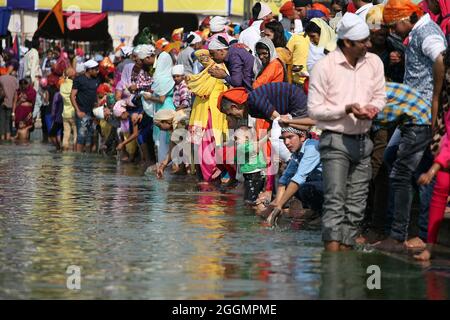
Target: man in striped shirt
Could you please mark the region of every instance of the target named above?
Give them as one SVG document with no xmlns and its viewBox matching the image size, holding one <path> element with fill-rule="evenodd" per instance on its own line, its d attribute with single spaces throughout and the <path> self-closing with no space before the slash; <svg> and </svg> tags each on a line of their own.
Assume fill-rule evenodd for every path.
<svg viewBox="0 0 450 320">
<path fill-rule="evenodd" d="M 252 117 L 272 121 L 283 115 L 290 115 L 295 118 L 307 118 L 307 98 L 301 87 L 287 83 L 269 83 L 258 88 L 249 93 L 243 88 L 234 88 L 223 93 L 219 98 L 218 106 L 221 112 L 238 119 L 244 119 L 249 115 Z"/>
</svg>

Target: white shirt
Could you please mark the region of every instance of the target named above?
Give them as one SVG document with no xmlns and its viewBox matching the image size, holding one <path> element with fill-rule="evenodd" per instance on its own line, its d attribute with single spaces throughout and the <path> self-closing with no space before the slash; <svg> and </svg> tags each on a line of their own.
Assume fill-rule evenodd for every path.
<svg viewBox="0 0 450 320">
<path fill-rule="evenodd" d="M 360 8 L 354 13 L 364 20 L 365 23 L 366 21 L 366 17 L 369 11 L 373 6 L 373 4 L 372 3 L 368 3 Z"/>
<path fill-rule="evenodd" d="M 243 31 L 240 35 L 239 39 L 239 43 L 242 43 L 246 45 L 253 53 L 254 56 L 256 51 L 255 46 L 257 42 L 261 39 L 261 34 L 260 27 L 263 22 L 262 20 L 256 20 L 258 21 L 254 21 L 252 25 Z"/>
<path fill-rule="evenodd" d="M 28 51 L 24 57 L 24 77 L 30 76 L 31 80 L 34 85 L 35 89 L 38 88 L 38 81 L 36 78 L 37 76 L 42 75 L 39 63 L 40 63 L 39 58 L 39 54 L 37 50 L 33 48 L 29 51 Z"/>
<path fill-rule="evenodd" d="M 424 54 L 428 57 L 434 62 L 443 51 L 445 51 L 446 47 L 445 39 L 438 35 L 431 35 L 426 37 L 422 44 L 422 50 Z M 416 30 L 420 28 L 426 24 L 432 22 L 431 18 L 429 14 L 424 14 L 426 15 L 422 16 L 412 29 L 412 30 Z M 411 41 L 411 32 L 409 36 L 409 41 Z"/>
<path fill-rule="evenodd" d="M 317 46 L 311 43 L 310 44 L 310 45 L 307 62 L 307 70 L 312 73 L 313 68 L 317 62 L 321 59 L 327 55 L 324 52 L 324 48 L 322 47 Z"/>
</svg>

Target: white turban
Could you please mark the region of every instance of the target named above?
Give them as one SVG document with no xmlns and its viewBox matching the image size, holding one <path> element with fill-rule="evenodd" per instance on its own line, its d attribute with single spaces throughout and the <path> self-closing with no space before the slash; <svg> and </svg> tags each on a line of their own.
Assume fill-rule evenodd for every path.
<svg viewBox="0 0 450 320">
<path fill-rule="evenodd" d="M 267 5 L 261 2 L 261 10 L 259 14 L 258 15 L 257 19 L 260 20 L 266 16 L 272 13 L 272 12 L 271 8 Z"/>
<path fill-rule="evenodd" d="M 225 30 L 225 26 L 227 25 L 227 21 L 224 17 L 218 16 L 214 16 L 210 21 L 210 31 L 213 32 L 221 32 Z"/>
<path fill-rule="evenodd" d="M 189 46 L 190 45 L 196 44 L 202 42 L 202 38 L 196 33 L 194 32 L 190 32 L 188 36 L 188 38 L 193 36 L 194 37 L 193 40 L 189 42 Z"/>
<path fill-rule="evenodd" d="M 140 52 L 142 49 L 143 45 L 139 45 L 135 47 L 134 48 L 132 53 L 137 56 Z"/>
<path fill-rule="evenodd" d="M 154 54 L 155 54 L 155 47 L 152 45 L 142 45 L 139 51 L 136 53 L 138 58 L 142 60 Z"/>
<path fill-rule="evenodd" d="M 94 116 L 98 119 L 103 120 L 104 118 L 104 112 L 103 107 L 97 107 L 99 108 L 94 108 L 93 111 Z"/>
<path fill-rule="evenodd" d="M 214 50 L 227 49 L 229 48 L 229 46 L 222 42 L 218 39 L 220 37 L 213 37 L 208 46 L 209 51 L 210 50 Z M 226 39 L 222 37 L 225 41 L 226 41 Z"/>
<path fill-rule="evenodd" d="M 80 74 L 81 73 L 85 72 L 86 69 L 84 64 L 82 63 L 77 63 L 76 68 L 76 73 Z"/>
<path fill-rule="evenodd" d="M 370 31 L 368 26 L 364 20 L 360 17 L 352 13 L 347 12 L 343 17 L 338 24 L 337 29 L 338 39 L 346 39 L 354 41 L 357 41 L 365 39 L 370 36 Z"/>
<path fill-rule="evenodd" d="M 184 73 L 184 65 L 180 64 L 179 65 L 175 65 L 172 69 L 172 75 L 184 75 L 185 71 Z"/>
<path fill-rule="evenodd" d="M 99 63 L 94 60 L 91 59 L 84 63 L 84 65 L 86 69 L 90 69 L 98 67 Z"/>
<path fill-rule="evenodd" d="M 122 55 L 125 57 L 129 56 L 133 51 L 133 48 L 129 46 L 124 46 L 126 47 L 122 47 L 121 50 Z"/>
</svg>

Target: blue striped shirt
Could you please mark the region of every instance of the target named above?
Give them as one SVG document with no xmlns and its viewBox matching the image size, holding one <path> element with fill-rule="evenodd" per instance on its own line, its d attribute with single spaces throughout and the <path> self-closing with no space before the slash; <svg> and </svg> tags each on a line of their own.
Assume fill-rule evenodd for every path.
<svg viewBox="0 0 450 320">
<path fill-rule="evenodd" d="M 249 115 L 255 118 L 265 119 L 269 121 L 274 111 L 276 111 L 281 115 L 285 115 L 289 114 L 295 117 L 307 117 L 307 97 L 302 89 L 295 85 L 284 82 L 279 83 L 270 83 L 257 88 L 249 94 L 247 102 Z"/>
</svg>

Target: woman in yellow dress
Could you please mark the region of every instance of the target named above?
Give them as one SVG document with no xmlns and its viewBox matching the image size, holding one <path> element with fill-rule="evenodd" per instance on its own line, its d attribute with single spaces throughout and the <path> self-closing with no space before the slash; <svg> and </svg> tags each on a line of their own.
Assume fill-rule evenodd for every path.
<svg viewBox="0 0 450 320">
<path fill-rule="evenodd" d="M 226 115 L 220 112 L 217 106 L 218 98 L 220 94 L 228 89 L 224 82 L 211 76 L 207 71 L 214 66 L 218 66 L 226 70 L 225 64 L 216 64 L 211 58 L 208 50 L 199 50 L 194 53 L 205 69 L 197 75 L 191 75 L 187 77 L 187 85 L 195 97 L 194 103 L 192 109 L 189 124 L 189 129 L 191 141 L 194 145 L 194 150 L 198 156 L 200 163 L 200 168 L 204 181 L 210 182 L 217 168 L 216 165 L 215 155 L 216 147 L 222 145 L 224 137 L 228 132 L 228 125 Z"/>
</svg>

